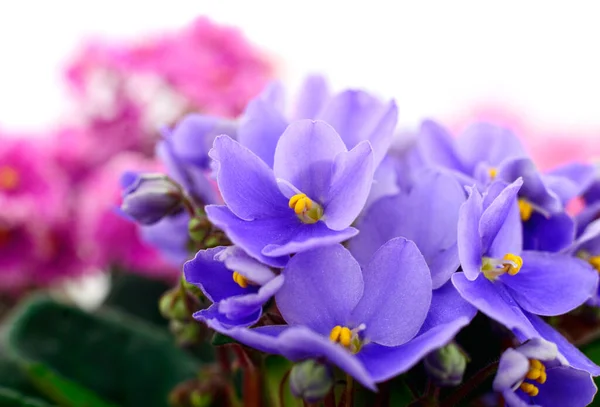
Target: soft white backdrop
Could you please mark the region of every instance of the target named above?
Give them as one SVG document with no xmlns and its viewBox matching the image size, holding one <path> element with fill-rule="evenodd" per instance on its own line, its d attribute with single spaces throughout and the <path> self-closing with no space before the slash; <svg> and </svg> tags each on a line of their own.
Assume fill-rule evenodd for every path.
<svg viewBox="0 0 600 407">
<path fill-rule="evenodd" d="M 423 117 L 452 118 L 460 115 L 477 103 L 490 101 L 511 106 L 531 122 L 545 126 L 600 131 L 600 31 L 598 2 L 513 0 L 493 1 L 474 0 L 448 1 L 284 1 L 153 1 L 149 0 L 93 1 L 38 1 L 0 2 L 0 128 L 38 130 L 55 121 L 67 105 L 60 83 L 60 69 L 65 59 L 86 37 L 133 38 L 140 34 L 182 26 L 199 14 L 207 15 L 218 21 L 240 27 L 253 42 L 277 56 L 283 65 L 286 82 L 296 85 L 307 72 L 325 72 L 336 87 L 360 86 L 397 99 L 401 110 L 401 124 L 413 126 Z"/>
</svg>

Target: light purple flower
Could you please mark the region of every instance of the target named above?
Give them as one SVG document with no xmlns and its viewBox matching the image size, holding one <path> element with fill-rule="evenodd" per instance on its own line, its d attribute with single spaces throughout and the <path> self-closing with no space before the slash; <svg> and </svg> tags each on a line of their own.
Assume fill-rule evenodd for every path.
<svg viewBox="0 0 600 407">
<path fill-rule="evenodd" d="M 284 93 L 281 85 L 275 82 L 259 96 L 250 102 L 240 119 L 238 135 L 238 141 L 257 155 L 269 166 L 273 166 L 275 151 L 279 138 L 289 123 L 301 119 L 323 120 L 334 128 L 349 151 L 364 141 L 369 141 L 372 145 L 374 157 L 374 168 L 378 167 L 385 155 L 393 138 L 398 112 L 394 101 L 385 102 L 366 92 L 359 90 L 347 90 L 331 96 L 324 78 L 317 76 L 309 76 L 303 85 L 297 98 L 293 104 L 291 112 L 286 113 L 283 105 Z"/>
<path fill-rule="evenodd" d="M 424 259 L 414 244 L 401 237 L 389 241 L 377 251 L 363 270 L 349 252 L 340 245 L 328 246 L 295 255 L 283 271 L 286 281 L 276 295 L 276 303 L 283 317 L 289 325 L 260 327 L 252 329 L 237 328 L 227 329 L 215 320 L 205 320 L 209 326 L 263 352 L 280 354 L 294 361 L 316 358 L 322 358 L 344 370 L 370 389 L 375 389 L 375 383 L 387 380 L 409 369 L 429 352 L 447 343 L 474 316 L 474 309 L 462 300 L 451 286 L 442 287 L 432 299 L 430 274 Z"/>
<path fill-rule="evenodd" d="M 469 197 L 461 207 L 458 226 L 458 250 L 463 272 L 452 275 L 452 282 L 462 296 L 482 312 L 511 329 L 517 329 L 529 337 L 538 336 L 523 311 L 546 316 L 563 314 L 579 306 L 595 293 L 598 285 L 598 274 L 586 262 L 565 254 L 533 251 L 522 251 L 521 227 L 516 198 L 523 181 L 519 179 L 508 186 L 499 181 L 492 184 L 483 196 L 476 188 L 471 189 Z"/>
<path fill-rule="evenodd" d="M 576 369 L 560 362 L 556 344 L 538 338 L 534 338 L 514 349 L 507 349 L 501 357 L 497 373 L 493 383 L 494 390 L 502 394 L 508 407 L 542 406 L 546 407 L 579 406 L 587 406 L 593 399 L 597 389 L 589 373 L 585 371 Z"/>
<path fill-rule="evenodd" d="M 208 205 L 206 211 L 211 222 L 224 231 L 233 243 L 239 246 L 251 256 L 266 264 L 277 267 L 284 266 L 288 255 L 324 245 L 342 242 L 355 235 L 358 231 L 350 226 L 359 214 L 365 204 L 373 178 L 373 153 L 369 142 L 365 141 L 348 151 L 339 136 L 331 126 L 321 121 L 301 120 L 291 124 L 278 141 L 273 170 L 252 152 L 227 136 L 218 136 L 210 156 L 216 161 L 218 186 L 226 205 L 222 206 Z"/>
<path fill-rule="evenodd" d="M 431 271 L 434 289 L 441 287 L 459 267 L 460 263 L 458 256 L 457 241 L 457 226 L 460 207 L 466 198 L 464 190 L 452 176 L 439 170 L 427 169 L 417 173 L 418 180 L 409 190 L 404 190 L 397 195 L 383 198 L 372 204 L 356 223 L 356 228 L 360 230 L 359 234 L 350 240 L 348 248 L 361 265 L 366 264 L 377 250 L 386 242 L 395 237 L 404 237 L 413 241 L 417 246 L 425 258 Z"/>
<path fill-rule="evenodd" d="M 207 309 L 197 312 L 194 316 L 200 320 L 213 319 L 228 327 L 237 326 L 250 326 L 257 322 L 262 313 L 262 307 L 280 288 L 284 281 L 284 277 L 276 274 L 268 267 L 251 258 L 238 247 L 230 246 L 198 251 L 195 257 L 184 265 L 184 274 L 187 282 L 198 286 L 214 304 Z"/>
</svg>

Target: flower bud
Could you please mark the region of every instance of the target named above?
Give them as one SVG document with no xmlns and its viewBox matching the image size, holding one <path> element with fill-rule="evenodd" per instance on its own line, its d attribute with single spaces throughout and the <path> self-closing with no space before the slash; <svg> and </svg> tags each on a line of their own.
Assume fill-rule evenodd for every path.
<svg viewBox="0 0 600 407">
<path fill-rule="evenodd" d="M 159 308 L 161 315 L 167 319 L 182 321 L 189 320 L 192 313 L 200 309 L 200 300 L 186 290 L 182 290 L 179 286 L 166 292 L 159 300 Z"/>
<path fill-rule="evenodd" d="M 207 333 L 207 328 L 198 322 L 194 320 L 189 321 L 171 320 L 169 326 L 170 331 L 179 346 L 186 347 L 194 345 L 199 343 L 206 339 Z"/>
<path fill-rule="evenodd" d="M 123 193 L 123 200 L 121 206 L 121 211 L 140 224 L 149 225 L 156 223 L 164 217 L 174 213 L 181 208 L 184 198 L 182 189 L 173 181 L 165 175 L 161 174 L 140 174 L 133 181 L 128 184 Z"/>
<path fill-rule="evenodd" d="M 188 226 L 188 230 L 190 238 L 195 242 L 203 242 L 211 231 L 212 225 L 208 219 L 205 215 L 199 215 L 190 219 Z"/>
<path fill-rule="evenodd" d="M 425 356 L 424 365 L 429 375 L 436 384 L 440 386 L 456 386 L 461 383 L 466 368 L 467 360 L 465 355 L 459 347 L 455 343 L 451 343 Z"/>
<path fill-rule="evenodd" d="M 324 398 L 329 392 L 333 385 L 333 375 L 330 367 L 314 360 L 307 360 L 294 365 L 290 373 L 289 380 L 291 392 L 295 396 L 304 400 L 310 403 L 316 402 Z"/>
</svg>

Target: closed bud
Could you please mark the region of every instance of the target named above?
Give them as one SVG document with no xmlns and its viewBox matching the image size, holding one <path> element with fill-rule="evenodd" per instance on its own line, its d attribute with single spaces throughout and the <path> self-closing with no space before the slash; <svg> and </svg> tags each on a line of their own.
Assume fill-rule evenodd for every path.
<svg viewBox="0 0 600 407">
<path fill-rule="evenodd" d="M 126 215 L 137 222 L 144 225 L 150 225 L 159 221 L 163 218 L 176 212 L 182 208 L 184 197 L 182 189 L 175 182 L 165 175 L 161 174 L 140 174 L 129 183 L 123 192 L 123 200 L 121 206 L 121 211 Z M 131 180 L 131 177 L 127 178 L 122 178 Z"/>
<path fill-rule="evenodd" d="M 198 343 L 205 339 L 206 333 L 206 329 L 201 324 L 194 320 L 189 321 L 171 320 L 169 327 L 170 331 L 175 338 L 177 344 L 184 347 L 193 345 Z"/>
<path fill-rule="evenodd" d="M 190 319 L 193 312 L 197 311 L 200 307 L 200 300 L 186 290 L 182 290 L 179 286 L 166 292 L 159 300 L 159 310 L 162 316 L 171 320 L 185 321 Z"/>
<path fill-rule="evenodd" d="M 190 238 L 195 242 L 201 243 L 206 239 L 212 228 L 212 225 L 209 221 L 205 215 L 198 215 L 192 218 L 191 218 L 188 224 L 188 230 Z"/>
<path fill-rule="evenodd" d="M 467 358 L 460 348 L 455 343 L 451 343 L 425 356 L 424 363 L 425 368 L 429 375 L 436 384 L 440 386 L 456 386 L 461 383 L 467 364 Z"/>
<path fill-rule="evenodd" d="M 318 362 L 314 360 L 307 360 L 294 365 L 290 373 L 289 380 L 291 392 L 297 397 L 302 399 L 310 403 L 316 402 L 324 398 L 329 392 L 333 385 L 333 377 L 331 369 L 329 366 Z"/>
</svg>

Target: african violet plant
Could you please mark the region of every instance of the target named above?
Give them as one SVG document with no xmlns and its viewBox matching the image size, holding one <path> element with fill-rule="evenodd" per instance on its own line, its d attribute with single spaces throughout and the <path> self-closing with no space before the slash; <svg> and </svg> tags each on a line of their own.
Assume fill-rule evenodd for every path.
<svg viewBox="0 0 600 407">
<path fill-rule="evenodd" d="M 343 406 L 364 405 L 432 405 L 585 406 L 593 401 L 600 368 L 570 342 L 589 343 L 597 327 L 598 275 L 600 269 L 599 170 L 588 163 L 574 163 L 541 173 L 511 131 L 486 124 L 474 124 L 456 139 L 437 123 L 427 120 L 412 137 L 396 135 L 397 104 L 354 89 L 331 95 L 323 78 L 310 77 L 290 109 L 285 106 L 282 86 L 274 84 L 250 102 L 236 121 L 192 113 L 172 128 L 165 128 L 157 151 L 168 173 L 128 172 L 122 176 L 123 196 L 121 214 L 143 225 L 144 234 L 169 258 L 185 261 L 181 283 L 161 299 L 161 312 L 170 319 L 173 332 L 192 342 L 199 326 L 211 328 L 221 370 L 235 384 L 237 367 L 243 372 L 242 393 L 228 392 L 225 396 L 203 401 L 217 405 L 290 405 L 302 399 L 305 405 Z M 274 380 L 266 355 L 279 355 L 291 362 Z M 584 196 L 587 207 L 577 216 L 566 211 L 567 203 Z"/>
</svg>

